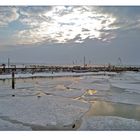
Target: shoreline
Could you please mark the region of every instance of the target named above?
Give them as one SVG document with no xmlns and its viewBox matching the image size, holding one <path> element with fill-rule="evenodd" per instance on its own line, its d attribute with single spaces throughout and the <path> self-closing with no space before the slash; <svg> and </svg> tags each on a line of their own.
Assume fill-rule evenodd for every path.
<svg viewBox="0 0 140 140">
<path fill-rule="evenodd" d="M 68 72 L 58 73 L 60 72 L 56 73 L 51 74 L 53 73 L 45 73 L 41 72 L 43 73 L 37 73 L 33 74 L 27 73 L 29 74 L 15 74 L 15 79 L 20 79 L 35 78 L 53 78 L 68 77 L 74 77 L 89 76 L 97 76 L 102 75 L 100 76 L 104 75 L 109 76 L 113 76 L 117 74 L 118 73 L 112 72 L 94 72 L 80 73 Z M 3 75 L 0 75 L 0 80 L 12 79 L 12 78 L 11 74 L 7 74 Z"/>
</svg>

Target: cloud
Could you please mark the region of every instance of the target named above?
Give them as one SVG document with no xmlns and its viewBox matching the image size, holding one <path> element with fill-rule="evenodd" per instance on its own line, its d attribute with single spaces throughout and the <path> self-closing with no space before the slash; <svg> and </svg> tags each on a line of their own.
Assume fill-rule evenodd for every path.
<svg viewBox="0 0 140 140">
<path fill-rule="evenodd" d="M 18 11 L 18 8 L 14 7 L 0 7 L 0 27 L 4 27 L 8 25 L 9 23 L 18 19 L 19 15 L 17 11 Z"/>
<path fill-rule="evenodd" d="M 47 43 L 63 43 L 74 42 L 81 43 L 88 39 L 94 40 L 97 39 L 101 41 L 109 42 L 113 39 L 117 37 L 118 32 L 129 30 L 140 29 L 140 7 L 113 7 L 105 6 L 107 7 L 83 6 L 35 6 L 37 7 L 31 6 L 27 6 L 23 7 L 0 7 L 0 27 L 8 26 L 8 24 L 16 20 L 19 24 L 23 26 L 23 27 L 13 33 L 13 38 L 15 38 L 17 44 L 24 44 Z"/>
<path fill-rule="evenodd" d="M 86 38 L 93 39 L 105 40 L 104 37 L 109 37 L 105 39 L 108 40 L 113 39 L 108 36 L 104 36 L 104 34 L 100 31 L 103 30 L 113 30 L 118 28 L 117 26 L 113 25 L 117 19 L 113 16 L 108 14 L 100 13 L 98 12 L 96 7 L 88 6 L 55 6 L 51 7 L 34 7 L 36 8 L 30 7 L 19 10 L 21 14 L 20 21 L 23 24 L 27 25 L 29 28 L 18 32 L 17 35 L 20 41 L 19 43 L 24 44 L 36 43 L 41 42 L 49 42 L 62 43 L 66 43 L 70 41 L 75 40 L 75 42 L 83 42 Z"/>
<path fill-rule="evenodd" d="M 123 31 L 127 30 L 140 29 L 140 7 L 138 6 L 114 6 L 116 7 L 112 6 L 107 6 L 105 7 L 100 7 L 98 8 L 98 12 L 109 14 L 110 14 L 116 17 L 117 18 L 116 22 L 113 23 L 112 26 L 119 26 L 119 28 Z"/>
</svg>

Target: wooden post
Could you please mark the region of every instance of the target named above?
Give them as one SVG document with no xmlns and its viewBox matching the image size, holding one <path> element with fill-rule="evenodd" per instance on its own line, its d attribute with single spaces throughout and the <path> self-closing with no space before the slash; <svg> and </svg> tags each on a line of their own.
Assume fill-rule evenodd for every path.
<svg viewBox="0 0 140 140">
<path fill-rule="evenodd" d="M 8 73 L 10 73 L 10 68 L 9 70 L 10 66 L 9 68 L 10 64 L 10 58 L 8 58 Z"/>
<path fill-rule="evenodd" d="M 106 68 L 104 64 L 104 77 L 105 75 L 105 68 Z"/>
<path fill-rule="evenodd" d="M 13 70 L 12 73 L 12 89 L 15 89 L 15 74 Z"/>
</svg>

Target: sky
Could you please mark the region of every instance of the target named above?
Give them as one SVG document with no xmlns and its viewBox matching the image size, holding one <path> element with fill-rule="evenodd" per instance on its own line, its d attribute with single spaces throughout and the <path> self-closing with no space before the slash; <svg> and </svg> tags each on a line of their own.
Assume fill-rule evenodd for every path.
<svg viewBox="0 0 140 140">
<path fill-rule="evenodd" d="M 84 55 L 86 59 L 86 63 L 97 64 L 106 64 L 110 63 L 113 64 L 134 65 L 140 65 L 140 54 L 139 56 L 140 48 L 140 7 L 138 6 L 81 6 L 4 6 L 0 6 L 0 63 L 5 63 L 9 57 L 10 61 L 14 63 L 35 63 L 58 64 L 83 64 Z"/>
</svg>

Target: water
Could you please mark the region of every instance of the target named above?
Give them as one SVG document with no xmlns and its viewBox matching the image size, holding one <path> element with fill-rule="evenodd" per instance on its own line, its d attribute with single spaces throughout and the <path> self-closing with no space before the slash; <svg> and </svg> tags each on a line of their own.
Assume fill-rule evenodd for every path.
<svg viewBox="0 0 140 140">
<path fill-rule="evenodd" d="M 88 117 L 97 116 L 114 116 L 121 117 L 129 119 L 134 119 L 140 121 L 140 105 L 127 104 L 119 103 L 115 103 L 103 101 L 94 101 L 92 104 L 92 105 L 88 113 L 87 114 Z"/>
<path fill-rule="evenodd" d="M 34 78 L 16 79 L 15 82 L 15 88 L 13 91 L 11 85 L 11 79 L 1 80 L 0 81 L 0 97 L 5 97 L 4 95 L 10 96 L 10 93 L 16 94 L 18 96 L 27 96 L 39 94 L 49 94 L 58 93 L 58 96 L 62 96 L 63 95 L 67 93 L 65 92 L 71 92 L 71 89 L 67 89 L 67 86 L 71 85 L 73 82 L 77 82 L 79 79 L 79 77 L 62 77 L 58 78 Z"/>
</svg>

